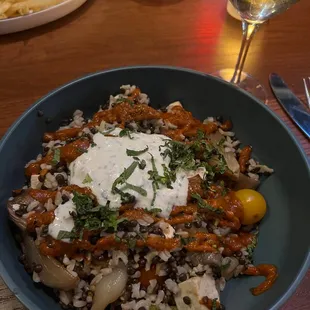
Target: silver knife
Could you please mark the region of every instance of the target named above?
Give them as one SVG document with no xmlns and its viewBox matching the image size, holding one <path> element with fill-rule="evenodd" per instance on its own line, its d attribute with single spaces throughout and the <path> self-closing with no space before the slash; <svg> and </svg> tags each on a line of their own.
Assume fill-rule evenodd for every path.
<svg viewBox="0 0 310 310">
<path fill-rule="evenodd" d="M 272 73 L 269 77 L 269 81 L 274 94 L 279 102 L 290 117 L 306 136 L 310 139 L 310 114 L 307 110 L 304 105 L 297 97 L 288 87 L 281 77 L 277 73 Z"/>
</svg>

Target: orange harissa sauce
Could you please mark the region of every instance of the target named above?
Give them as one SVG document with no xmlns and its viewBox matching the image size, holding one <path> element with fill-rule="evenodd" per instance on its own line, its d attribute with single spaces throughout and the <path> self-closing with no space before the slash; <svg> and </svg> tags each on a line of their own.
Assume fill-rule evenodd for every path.
<svg viewBox="0 0 310 310">
<path fill-rule="evenodd" d="M 98 112 L 94 115 L 93 120 L 84 126 L 90 128 L 94 127 L 104 121 L 111 123 L 117 123 L 121 126 L 124 126 L 125 122 L 157 119 L 161 119 L 179 127 L 176 129 L 164 129 L 162 133 L 176 140 L 181 140 L 182 135 L 186 137 L 193 137 L 197 135 L 197 130 L 201 130 L 206 133 L 209 134 L 216 131 L 218 127 L 215 123 L 212 122 L 205 124 L 193 117 L 191 112 L 187 111 L 182 106 L 175 106 L 168 112 L 163 112 L 156 110 L 151 107 L 144 104 L 138 104 L 132 105 L 126 101 L 117 105 L 113 108 L 109 110 L 105 110 Z M 45 133 L 43 140 L 46 142 L 53 140 L 60 140 L 65 141 L 77 137 L 83 128 L 71 128 L 69 129 L 60 130 L 52 133 Z"/>
<path fill-rule="evenodd" d="M 156 215 L 141 209 L 134 209 L 134 204 L 127 204 L 122 206 L 119 211 L 119 219 L 138 220 L 147 217 L 155 222 L 164 221 L 171 225 L 193 223 L 199 217 L 206 222 L 216 223 L 218 227 L 228 227 L 232 230 L 228 235 L 222 236 L 202 231 L 188 230 L 188 241 L 184 244 L 181 238 L 167 238 L 156 235 L 150 235 L 136 240 L 135 246 L 142 248 L 146 246 L 158 251 L 171 251 L 182 247 L 191 252 L 218 252 L 220 248 L 223 256 L 231 256 L 252 244 L 255 238 L 254 234 L 240 231 L 243 214 L 243 206 L 232 190 L 222 195 L 223 189 L 220 185 L 213 185 L 207 190 L 202 190 L 200 184 L 201 180 L 196 177 L 189 180 L 189 189 L 188 204 L 184 206 L 175 206 L 167 219 L 160 218 Z M 174 126 L 167 126 L 160 132 L 176 141 L 182 141 L 186 138 L 196 137 L 199 130 L 209 135 L 218 129 L 218 124 L 211 122 L 205 124 L 194 118 L 190 112 L 186 111 L 183 107 L 176 105 L 167 112 L 158 111 L 147 105 L 138 103 L 133 105 L 126 101 L 119 104 L 109 110 L 100 111 L 94 115 L 93 119 L 82 128 L 71 128 L 45 134 L 43 139 L 45 143 L 55 139 L 68 142 L 63 146 L 59 147 L 57 153 L 49 153 L 41 159 L 27 166 L 24 173 L 29 177 L 34 174 L 44 175 L 48 172 L 41 168 L 42 164 L 55 165 L 55 155 L 61 164 L 69 164 L 89 148 L 91 144 L 90 139 L 81 135 L 85 127 L 91 129 L 99 125 L 103 121 L 110 123 L 117 123 L 119 127 L 124 128 L 126 122 L 148 120 L 161 119 L 165 122 L 176 126 L 176 129 L 167 129 Z M 70 243 L 66 243 L 60 240 L 56 240 L 49 236 L 43 238 L 39 247 L 41 253 L 47 256 L 60 257 L 66 254 L 69 257 L 78 257 L 85 251 L 93 253 L 100 251 L 115 249 L 126 250 L 129 244 L 112 234 L 100 238 L 94 242 L 89 242 L 93 232 L 84 230 L 81 240 L 75 240 Z M 277 277 L 277 269 L 271 265 L 260 265 L 256 267 L 248 267 L 243 274 L 256 276 L 261 275 L 266 277 L 265 281 L 256 288 L 252 289 L 253 295 L 258 295 L 267 290 L 273 284 Z M 53 211 L 42 213 L 33 213 L 27 219 L 27 230 L 32 233 L 38 227 L 52 223 L 55 217 Z M 29 195 L 44 205 L 49 199 L 55 200 L 56 191 L 29 189 Z M 75 192 L 90 196 L 96 204 L 96 200 L 89 188 L 81 188 L 74 185 L 59 188 L 59 191 Z M 156 278 L 160 282 L 161 278 L 155 275 L 154 265 L 149 271 L 141 271 L 141 285 L 147 288 L 150 280 Z M 213 212 L 206 208 L 201 208 L 198 203 L 191 198 L 191 193 L 199 193 L 209 207 L 219 212 Z M 129 100 L 135 100 L 140 93 L 140 89 L 136 89 Z M 231 128 L 231 124 L 227 124 L 227 130 Z"/>
<path fill-rule="evenodd" d="M 266 264 L 261 264 L 261 265 L 250 267 L 248 267 L 244 273 L 245 275 L 258 276 L 263 276 L 267 279 L 255 288 L 251 289 L 252 294 L 256 296 L 261 294 L 268 290 L 273 285 L 276 280 L 278 276 L 277 269 L 274 265 Z"/>
</svg>

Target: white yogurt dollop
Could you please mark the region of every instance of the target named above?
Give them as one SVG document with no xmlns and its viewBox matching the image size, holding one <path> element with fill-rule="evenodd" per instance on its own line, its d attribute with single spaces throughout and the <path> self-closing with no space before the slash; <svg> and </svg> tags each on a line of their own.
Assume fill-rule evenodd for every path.
<svg viewBox="0 0 310 310">
<path fill-rule="evenodd" d="M 74 227 L 74 222 L 73 218 L 70 214 L 71 212 L 76 210 L 76 206 L 74 204 L 72 200 L 70 200 L 63 204 L 60 204 L 54 211 L 54 213 L 55 217 L 53 221 L 48 227 L 48 234 L 54 238 L 55 239 L 57 239 L 60 231 L 62 231 L 71 232 Z M 70 242 L 70 238 L 66 238 L 61 240 L 64 242 Z"/>
<path fill-rule="evenodd" d="M 143 170 L 137 167 L 132 174 L 126 181 L 130 184 L 142 188 L 148 193 L 145 197 L 136 191 L 122 187 L 125 185 L 118 185 L 118 188 L 136 197 L 136 202 L 135 207 L 147 209 L 156 208 L 160 208 L 162 211 L 161 215 L 167 217 L 170 213 L 173 206 L 178 205 L 185 205 L 187 200 L 188 186 L 188 180 L 184 171 L 177 171 L 176 176 L 176 180 L 172 185 L 172 190 L 163 185 L 156 191 L 155 201 L 152 203 L 154 192 L 148 171 L 153 170 L 152 165 L 152 155 L 159 175 L 164 175 L 163 165 L 169 166 L 170 160 L 169 156 L 164 159 L 161 153 L 165 151 L 165 147 L 160 148 L 168 138 L 165 135 L 137 133 L 131 133 L 131 138 L 127 136 L 123 137 L 118 137 L 119 128 L 110 133 L 116 137 L 106 136 L 100 133 L 95 134 L 93 138 L 95 145 L 89 148 L 87 152 L 83 154 L 70 164 L 70 176 L 69 183 L 77 185 L 81 187 L 89 187 L 96 196 L 100 204 L 105 205 L 109 199 L 110 203 L 110 208 L 115 209 L 121 207 L 121 198 L 119 194 L 112 194 L 112 186 L 115 180 L 135 161 L 133 157 L 126 154 L 126 149 L 137 151 L 141 151 L 148 147 L 148 150 L 139 156 L 139 160 L 145 160 L 146 166 Z"/>
</svg>

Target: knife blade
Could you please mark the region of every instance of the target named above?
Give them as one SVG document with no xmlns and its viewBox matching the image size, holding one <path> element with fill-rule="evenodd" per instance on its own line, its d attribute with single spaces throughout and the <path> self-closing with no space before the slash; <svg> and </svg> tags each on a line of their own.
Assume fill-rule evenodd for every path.
<svg viewBox="0 0 310 310">
<path fill-rule="evenodd" d="M 289 88 L 281 77 L 277 73 L 272 73 L 269 77 L 269 81 L 274 94 L 281 105 L 289 116 L 306 136 L 310 139 L 310 115 L 304 105 L 297 97 Z"/>
</svg>

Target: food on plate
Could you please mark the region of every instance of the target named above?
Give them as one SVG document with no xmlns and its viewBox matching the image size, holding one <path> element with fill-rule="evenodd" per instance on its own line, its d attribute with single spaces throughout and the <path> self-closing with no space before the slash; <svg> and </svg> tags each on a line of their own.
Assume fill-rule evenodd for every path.
<svg viewBox="0 0 310 310">
<path fill-rule="evenodd" d="M 266 213 L 266 202 L 263 196 L 255 190 L 259 184 L 260 175 L 272 174 L 273 170 L 252 158 L 252 147 L 241 144 L 232 130 L 233 122 L 217 117 L 208 117 L 202 122 L 197 119 L 178 102 L 171 103 L 165 108 L 157 110 L 149 106 L 150 99 L 135 86 L 126 85 L 121 87 L 122 93 L 114 96 L 91 118 L 87 119 L 80 110 L 75 111 L 72 118 L 64 118 L 58 131 L 45 133 L 43 137 L 43 152 L 25 166 L 26 186 L 14 191 L 7 205 L 10 217 L 21 233 L 22 254 L 20 260 L 34 280 L 54 289 L 63 308 L 99 310 L 111 305 L 112 309 L 136 310 L 149 309 L 199 309 L 224 310 L 220 295 L 227 281 L 240 275 L 263 276 L 266 280 L 251 290 L 254 295 L 259 295 L 271 287 L 277 277 L 277 268 L 272 265 L 253 265 L 253 253 L 257 243 L 259 223 Z"/>
<path fill-rule="evenodd" d="M 0 19 L 4 19 L 14 17 L 26 15 L 43 10 L 56 5 L 65 1 L 66 0 L 0 0 Z"/>
</svg>

